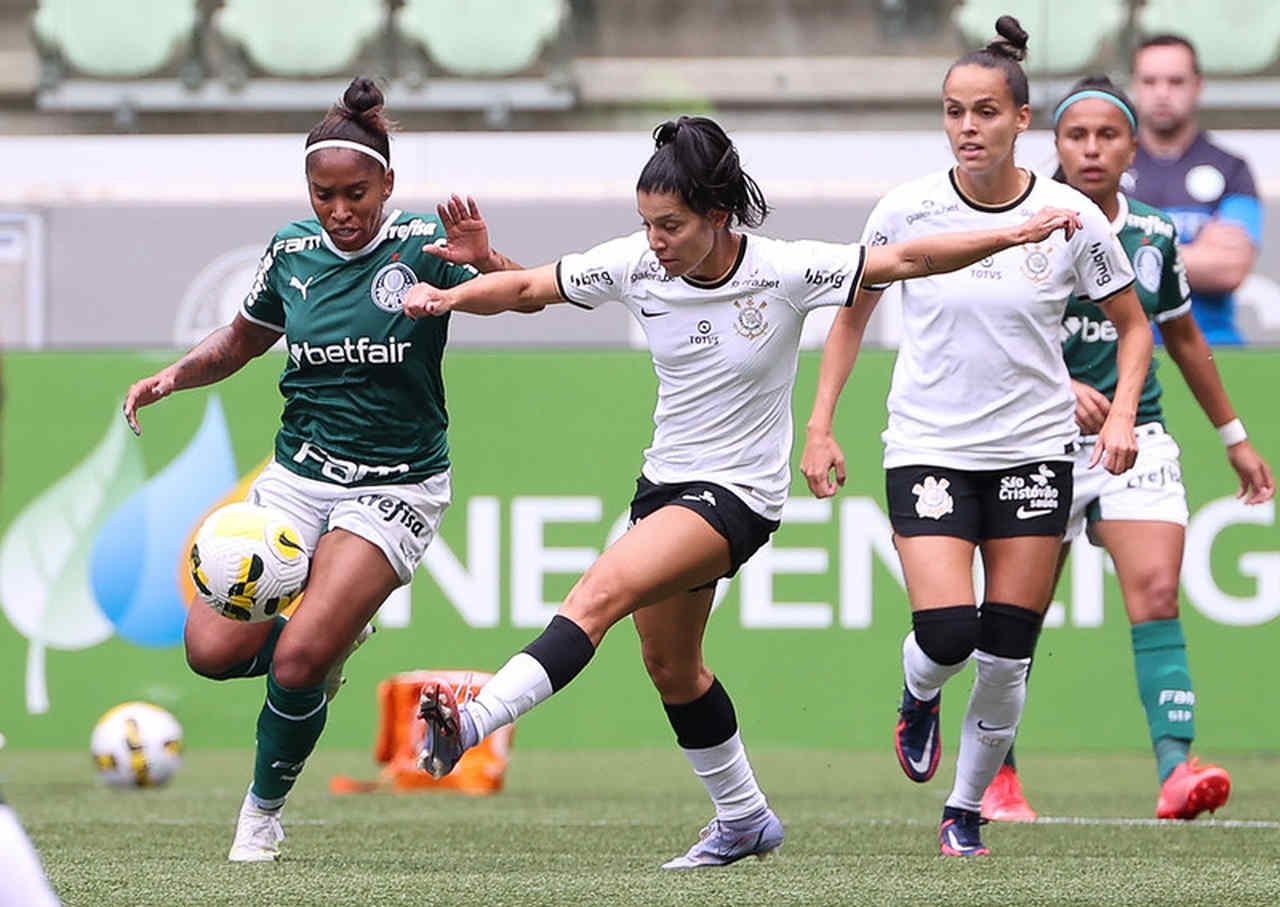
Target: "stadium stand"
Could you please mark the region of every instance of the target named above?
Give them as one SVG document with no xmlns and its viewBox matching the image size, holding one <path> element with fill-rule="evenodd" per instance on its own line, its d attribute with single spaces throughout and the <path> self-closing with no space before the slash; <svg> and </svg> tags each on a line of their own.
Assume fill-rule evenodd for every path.
<svg viewBox="0 0 1280 907">
<path fill-rule="evenodd" d="M 1026 68 L 1035 72 L 1081 72 L 1097 59 L 1105 44 L 1116 44 L 1128 19 L 1128 4 L 1120 0 L 1077 0 L 1071 3 L 1047 3 L 1042 0 L 966 0 L 953 13 L 953 21 L 964 36 L 966 45 L 979 47 L 993 37 L 993 24 L 1001 14 L 1015 15 L 1032 38 Z"/>
<path fill-rule="evenodd" d="M 269 76 L 316 77 L 347 72 L 363 49 L 387 31 L 388 10 L 383 0 L 273 0 L 269 4 L 256 0 L 227 0 L 212 16 L 213 32 L 222 40 L 238 48 L 255 69 Z M 333 28 L 334 22 L 342 22 L 342 28 Z"/>
<path fill-rule="evenodd" d="M 136 77 L 154 73 L 174 61 L 184 47 L 190 47 L 198 20 L 197 0 L 130 0 L 127 16 L 120 5 L 99 0 L 41 0 L 32 21 L 34 35 L 46 52 L 49 64 L 56 66 L 55 59 L 66 68 L 86 75 L 102 77 Z"/>
<path fill-rule="evenodd" d="M 1253 73 L 1266 69 L 1275 63 L 1280 52 L 1280 3 L 1260 3 L 1255 0 L 1220 0 L 1214 3 L 1188 3 L 1183 0 L 1147 0 L 1135 14 L 1140 30 L 1147 34 L 1174 32 L 1192 36 L 1203 69 L 1209 72 L 1228 75 Z"/>
<path fill-rule="evenodd" d="M 396 28 L 399 34 L 428 53 L 432 61 L 450 73 L 462 76 L 503 76 L 525 71 L 535 63 L 543 47 L 560 29 L 567 11 L 563 0 L 459 0 L 444 6 L 433 0 L 407 0 L 395 15 Z"/>
</svg>

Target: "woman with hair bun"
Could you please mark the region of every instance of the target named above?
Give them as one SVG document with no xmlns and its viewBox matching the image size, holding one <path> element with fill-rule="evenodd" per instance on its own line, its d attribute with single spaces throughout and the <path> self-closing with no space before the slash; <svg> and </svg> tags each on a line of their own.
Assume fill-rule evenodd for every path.
<svg viewBox="0 0 1280 907">
<path fill-rule="evenodd" d="M 1057 568 L 1060 573 L 1073 539 L 1087 528 L 1089 539 L 1105 548 L 1113 560 L 1129 622 L 1139 698 L 1143 706 L 1161 785 L 1155 812 L 1159 819 L 1190 819 L 1226 804 L 1231 784 L 1227 770 L 1189 755 L 1195 729 L 1196 701 L 1179 613 L 1178 590 L 1188 512 L 1178 444 L 1165 427 L 1156 359 L 1151 359 L 1138 408 L 1136 482 L 1085 469 L 1093 439 L 1113 403 L 1117 358 L 1115 333 L 1105 314 L 1086 300 L 1072 300 L 1065 313 L 1063 349 L 1076 401 L 1076 420 L 1086 438 L 1076 458 L 1071 515 Z M 1192 312 L 1190 289 L 1173 221 L 1165 212 L 1125 196 L 1119 186 L 1138 149 L 1138 114 L 1128 97 L 1103 75 L 1079 80 L 1054 110 L 1054 124 L 1060 179 L 1088 196 L 1111 223 L 1136 274 L 1138 297 L 1202 409 L 1221 436 L 1229 463 L 1239 478 L 1238 497 L 1252 506 L 1273 498 L 1276 484 L 1269 466 L 1252 446 L 1226 392 L 1208 344 Z M 983 799 L 982 814 L 989 819 L 1025 820 L 1036 817 L 1021 792 L 1011 750 Z"/>
<path fill-rule="evenodd" d="M 903 772 L 913 781 L 928 782 L 940 762 L 940 688 L 973 658 L 978 670 L 961 730 L 955 784 L 944 808 L 937 841 L 943 855 L 987 854 L 979 833 L 981 799 L 1010 746 L 1025 702 L 1027 672 L 1050 594 L 1071 502 L 1073 456 L 1079 445 L 1074 397 L 1058 338 L 1069 299 L 1084 297 L 1107 314 L 1117 333 L 1115 400 L 1101 425 L 1087 467 L 1119 474 L 1131 468 L 1137 451 L 1133 425 L 1152 348 L 1151 333 L 1133 287 L 1134 274 L 1103 213 L 1084 195 L 1015 165 L 1014 140 L 1031 122 L 1027 80 L 1019 63 L 1025 56 L 1028 36 L 1015 19 L 1004 15 L 997 23 L 998 39 L 953 63 L 942 85 L 944 125 L 957 166 L 895 188 L 877 204 L 864 230 L 865 243 L 899 242 L 949 229 L 974 229 L 1020 222 L 1029 211 L 1048 205 L 1081 211 L 1082 230 L 997 254 L 968 269 L 902 283 L 904 333 L 889 392 L 884 461 L 888 510 L 912 611 L 912 629 L 903 643 L 904 686 L 894 745 Z M 843 455 L 831 432 L 836 403 L 856 358 L 865 324 L 886 282 L 867 280 L 854 307 L 839 313 L 827 338 L 801 468 L 815 496 L 829 497 L 843 480 Z M 980 609 L 973 582 L 975 552 L 981 550 L 985 582 Z"/>
<path fill-rule="evenodd" d="M 252 783 L 243 802 L 229 859 L 235 862 L 271 861 L 279 856 L 282 805 L 324 728 L 327 706 L 341 684 L 344 659 L 373 632 L 369 621 L 392 590 L 409 581 L 450 502 L 450 471 L 441 362 L 447 334 L 447 320 L 412 321 L 401 311 L 406 291 L 419 280 L 446 288 L 466 282 L 478 272 L 515 266 L 491 250 L 476 207 L 455 197 L 434 216 L 386 208 L 395 180 L 382 93 L 370 78 L 358 78 L 306 139 L 304 165 L 313 217 L 284 226 L 270 241 L 239 313 L 173 364 L 130 387 L 122 410 L 138 434 L 137 410 L 178 390 L 207 385 L 228 377 L 287 335 L 289 356 L 278 384 L 285 402 L 273 460 L 253 483 L 247 499 L 290 515 L 312 560 L 305 597 L 289 621 L 238 623 L 201 606 L 189 609 L 185 633 L 186 659 L 196 673 L 218 680 L 266 675 L 267 695 L 257 721 L 257 749 Z M 387 506 L 416 518 L 386 521 Z M 434 245 L 448 235 L 448 256 Z"/>
<path fill-rule="evenodd" d="M 768 239 L 735 231 L 734 226 L 759 227 L 769 210 L 759 186 L 742 169 L 735 146 L 715 121 L 683 116 L 654 130 L 655 150 L 639 176 L 636 199 L 643 230 L 530 271 L 489 275 L 450 290 L 421 284 L 410 291 L 404 311 L 411 316 L 445 315 L 452 311 L 491 314 L 515 308 L 568 302 L 586 310 L 614 300 L 628 307 L 646 333 L 659 386 L 653 443 L 647 450 L 631 508 L 631 527 L 583 574 L 543 633 L 506 663 L 474 699 L 460 706 L 447 683 L 428 681 L 423 690 L 422 713 L 428 724 L 421 764 L 439 778 L 450 771 L 466 749 L 560 690 L 586 666 L 609 627 L 630 614 L 636 622 L 644 661 L 681 747 L 712 800 L 717 814 L 688 852 L 664 864 L 672 869 L 726 864 L 776 849 L 783 839 L 782 825 L 767 803 L 746 757 L 730 696 L 703 662 L 701 644 L 717 580 L 731 576 L 777 529 L 790 484 L 791 404 L 801 326 L 806 313 L 820 306 L 851 304 L 863 278 L 878 282 L 920 276 L 965 266 L 997 251 L 1076 227 L 1075 212 L 1052 209 L 985 232 L 922 237 L 903 244 L 876 246 Z"/>
</svg>

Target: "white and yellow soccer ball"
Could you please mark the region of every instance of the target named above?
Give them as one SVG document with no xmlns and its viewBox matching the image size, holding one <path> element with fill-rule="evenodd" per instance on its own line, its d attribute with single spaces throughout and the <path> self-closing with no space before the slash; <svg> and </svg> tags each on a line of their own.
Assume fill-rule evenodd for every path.
<svg viewBox="0 0 1280 907">
<path fill-rule="evenodd" d="M 171 779 L 180 766 L 183 743 L 182 727 L 175 717 L 165 709 L 146 702 L 128 702 L 111 709 L 99 719 L 92 732 L 90 746 L 92 757 L 102 780 L 113 787 L 138 788 L 162 785 Z"/>
<path fill-rule="evenodd" d="M 254 622 L 271 620 L 300 594 L 308 574 L 309 558 L 302 544 L 300 534 L 287 516 L 278 510 L 238 501 L 219 508 L 206 519 L 197 533 L 190 554 L 191 577 L 200 597 L 222 615 L 239 621 Z"/>
</svg>

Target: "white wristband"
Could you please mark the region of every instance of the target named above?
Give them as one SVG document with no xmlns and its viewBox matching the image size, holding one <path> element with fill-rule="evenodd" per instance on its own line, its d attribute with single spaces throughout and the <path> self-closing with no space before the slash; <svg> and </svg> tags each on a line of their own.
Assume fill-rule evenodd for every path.
<svg viewBox="0 0 1280 907">
<path fill-rule="evenodd" d="M 1240 419 L 1236 418 L 1216 428 L 1222 441 L 1226 447 L 1230 447 L 1247 440 L 1247 433 Z"/>
</svg>

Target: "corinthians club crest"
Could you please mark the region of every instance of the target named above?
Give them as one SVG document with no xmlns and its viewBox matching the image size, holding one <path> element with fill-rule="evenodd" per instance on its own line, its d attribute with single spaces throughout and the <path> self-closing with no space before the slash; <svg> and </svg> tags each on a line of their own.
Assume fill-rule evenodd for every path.
<svg viewBox="0 0 1280 907">
<path fill-rule="evenodd" d="M 749 340 L 754 339 L 764 333 L 769 325 L 762 311 L 767 307 L 767 302 L 756 303 L 753 299 L 734 301 L 734 306 L 739 310 L 734 326 L 737 333 Z"/>
<path fill-rule="evenodd" d="M 1024 246 L 1025 258 L 1022 267 L 1024 275 L 1034 283 L 1039 283 L 1051 276 L 1051 264 L 1049 256 L 1043 247 L 1038 244 L 1028 244 Z"/>
<path fill-rule="evenodd" d="M 954 500 L 947 490 L 950 484 L 947 478 L 938 479 L 933 476 L 927 476 L 922 483 L 915 484 L 911 492 L 917 496 L 916 505 L 916 511 L 919 517 L 924 518 L 940 519 L 954 511 Z"/>
<path fill-rule="evenodd" d="M 405 297 L 410 287 L 417 282 L 416 273 L 402 262 L 393 262 L 378 270 L 373 279 L 370 291 L 373 303 L 379 308 L 390 313 L 397 313 L 402 310 Z"/>
</svg>

